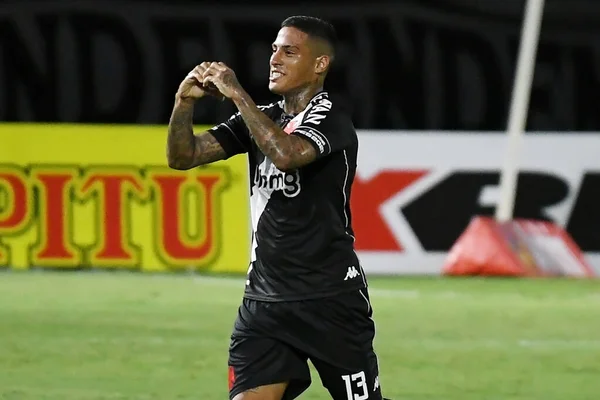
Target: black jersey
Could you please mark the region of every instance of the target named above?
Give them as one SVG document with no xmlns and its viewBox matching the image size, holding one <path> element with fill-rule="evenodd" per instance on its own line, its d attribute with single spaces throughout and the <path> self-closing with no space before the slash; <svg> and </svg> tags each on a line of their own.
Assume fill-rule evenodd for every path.
<svg viewBox="0 0 600 400">
<path fill-rule="evenodd" d="M 282 172 L 260 151 L 239 113 L 234 114 L 229 120 L 209 130 L 224 148 L 228 158 L 237 154 L 248 153 L 250 180 L 252 235 L 251 259 L 245 292 L 245 298 L 268 301 L 299 300 L 329 296 L 366 286 L 366 279 L 354 249 L 354 238 L 349 200 L 357 163 L 358 139 L 351 118 L 332 103 L 327 92 L 320 92 L 312 98 L 304 111 L 295 116 L 285 115 L 282 102 L 260 107 L 263 112 L 282 127 L 286 133 L 300 136 L 310 142 L 318 152 L 317 160 L 294 171 Z"/>
</svg>

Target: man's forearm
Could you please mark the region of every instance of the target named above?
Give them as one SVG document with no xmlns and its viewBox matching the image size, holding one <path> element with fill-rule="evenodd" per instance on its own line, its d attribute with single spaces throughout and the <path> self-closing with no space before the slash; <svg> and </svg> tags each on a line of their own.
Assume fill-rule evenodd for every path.
<svg viewBox="0 0 600 400">
<path fill-rule="evenodd" d="M 313 149 L 311 145 L 298 137 L 288 134 L 259 109 L 250 97 L 245 93 L 233 100 L 253 137 L 255 142 L 264 155 L 270 159 L 279 169 L 291 169 L 301 165 L 310 159 L 314 158 Z"/>
<path fill-rule="evenodd" d="M 260 150 L 275 163 L 289 157 L 289 136 L 274 122 L 256 106 L 252 99 L 246 94 L 245 94 L 233 100 Z"/>
<path fill-rule="evenodd" d="M 191 163 L 194 157 L 194 151 L 195 147 L 194 143 L 195 139 L 193 131 L 193 120 L 194 102 L 190 101 L 182 100 L 178 98 L 175 103 L 169 123 L 168 127 L 167 150 L 167 157 L 169 166 L 175 168 L 180 168 L 185 167 Z"/>
</svg>

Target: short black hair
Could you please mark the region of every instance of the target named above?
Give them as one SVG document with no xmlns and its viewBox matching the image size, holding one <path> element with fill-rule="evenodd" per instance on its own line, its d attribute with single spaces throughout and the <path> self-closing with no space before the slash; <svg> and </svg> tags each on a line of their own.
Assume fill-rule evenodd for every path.
<svg viewBox="0 0 600 400">
<path fill-rule="evenodd" d="M 337 42 L 337 34 L 333 25 L 329 22 L 321 18 L 310 16 L 298 15 L 300 16 L 291 16 L 285 19 L 281 24 L 281 28 L 288 27 L 293 27 L 313 37 L 326 41 L 330 46 L 333 52 L 332 57 L 335 53 Z"/>
</svg>

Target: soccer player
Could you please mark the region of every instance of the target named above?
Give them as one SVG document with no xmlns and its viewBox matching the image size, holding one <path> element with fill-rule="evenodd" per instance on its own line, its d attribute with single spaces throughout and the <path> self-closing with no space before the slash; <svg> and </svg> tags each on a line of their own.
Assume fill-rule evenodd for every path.
<svg viewBox="0 0 600 400">
<path fill-rule="evenodd" d="M 244 294 L 233 329 L 229 352 L 229 398 L 237 400 L 268 400 L 295 399 L 311 384 L 309 359 L 334 400 L 382 400 L 377 359 L 373 346 L 375 331 L 365 274 L 354 250 L 354 239 L 349 201 L 357 163 L 358 138 L 350 116 L 343 112 L 324 89 L 325 78 L 335 57 L 335 31 L 331 24 L 315 17 L 293 16 L 284 20 L 273 44 L 270 62 L 269 90 L 283 100 L 264 106 L 257 106 L 241 86 L 232 70 L 222 62 L 205 62 L 195 67 L 181 83 L 177 92 L 168 130 L 167 158 L 170 168 L 185 170 L 247 152 L 250 166 L 252 238 L 251 257 Z M 210 94 L 230 99 L 239 110 L 230 119 L 201 134 L 194 135 L 192 123 L 193 108 L 196 100 Z"/>
</svg>

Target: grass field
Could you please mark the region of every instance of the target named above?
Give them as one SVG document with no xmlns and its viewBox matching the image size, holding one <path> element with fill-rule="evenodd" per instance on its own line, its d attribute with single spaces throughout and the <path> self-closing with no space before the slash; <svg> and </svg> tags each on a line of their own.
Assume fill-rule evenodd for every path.
<svg viewBox="0 0 600 400">
<path fill-rule="evenodd" d="M 0 400 L 93 400 L 106 399 L 215 400 L 227 398 L 227 350 L 230 331 L 243 288 L 243 280 L 184 276 L 90 273 L 0 273 Z M 386 396 L 394 400 L 534 400 L 600 400 L 600 282 L 557 280 L 508 280 L 409 278 L 370 279 L 378 333 L 376 342 L 381 368 L 380 380 Z M 301 399 L 329 399 L 317 376 L 313 373 L 313 385 Z"/>
</svg>

